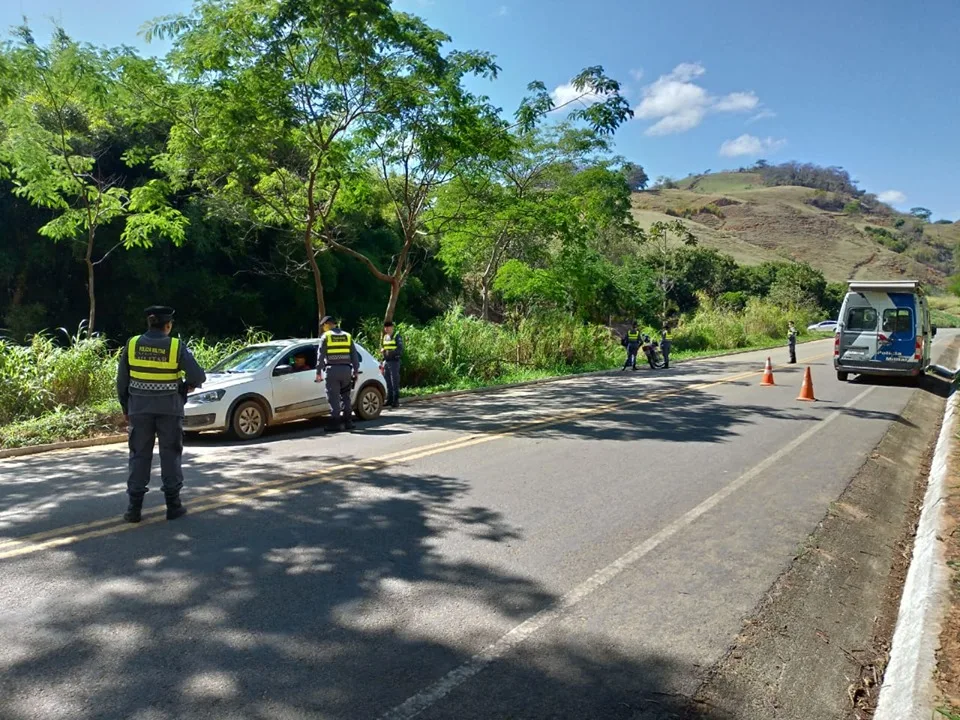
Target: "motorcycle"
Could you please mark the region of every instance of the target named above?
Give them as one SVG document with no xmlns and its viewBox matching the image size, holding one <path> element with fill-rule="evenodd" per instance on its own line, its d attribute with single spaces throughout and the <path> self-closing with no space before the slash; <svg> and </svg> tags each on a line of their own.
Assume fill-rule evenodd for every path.
<svg viewBox="0 0 960 720">
<path fill-rule="evenodd" d="M 651 369 L 663 369 L 665 365 L 660 349 L 657 343 L 648 336 L 644 336 L 642 347 L 643 352 Z"/>
</svg>

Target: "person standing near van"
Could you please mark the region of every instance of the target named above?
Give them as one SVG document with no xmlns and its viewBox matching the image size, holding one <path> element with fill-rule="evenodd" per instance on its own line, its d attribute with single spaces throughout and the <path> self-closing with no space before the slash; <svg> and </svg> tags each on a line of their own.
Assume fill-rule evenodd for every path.
<svg viewBox="0 0 960 720">
<path fill-rule="evenodd" d="M 796 364 L 797 362 L 796 350 L 797 338 L 797 330 L 793 321 L 789 321 L 788 326 L 788 336 L 789 364 Z"/>
</svg>

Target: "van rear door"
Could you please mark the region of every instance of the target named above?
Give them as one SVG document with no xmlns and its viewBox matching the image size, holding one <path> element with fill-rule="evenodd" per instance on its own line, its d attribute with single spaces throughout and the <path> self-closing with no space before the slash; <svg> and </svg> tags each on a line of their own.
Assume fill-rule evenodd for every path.
<svg viewBox="0 0 960 720">
<path fill-rule="evenodd" d="M 878 332 L 879 312 L 862 295 L 850 294 L 844 304 L 844 314 L 841 318 L 842 332 L 840 339 L 840 361 L 848 363 L 860 363 L 873 361 L 877 355 L 878 345 Z"/>
<path fill-rule="evenodd" d="M 915 294 L 899 293 L 887 293 L 888 301 L 881 307 L 880 332 L 878 339 L 878 352 L 877 359 L 883 362 L 915 362 L 917 336 L 916 299 Z"/>
</svg>

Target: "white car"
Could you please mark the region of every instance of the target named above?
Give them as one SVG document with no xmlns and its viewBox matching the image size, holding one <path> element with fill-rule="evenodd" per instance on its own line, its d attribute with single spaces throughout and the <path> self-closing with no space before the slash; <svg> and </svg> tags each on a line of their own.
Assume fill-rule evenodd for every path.
<svg viewBox="0 0 960 720">
<path fill-rule="evenodd" d="M 207 431 L 226 431 L 241 440 L 251 440 L 260 436 L 267 426 L 328 414 L 329 410 L 324 383 L 315 383 L 318 340 L 288 339 L 247 346 L 224 359 L 208 371 L 206 384 L 188 396 L 185 411 L 184 430 L 188 433 Z M 377 361 L 367 350 L 356 344 L 361 357 L 360 372 L 352 397 L 352 405 L 357 416 L 365 421 L 380 416 L 386 395 L 386 386 Z"/>
<path fill-rule="evenodd" d="M 828 320 L 808 326 L 807 330 L 811 332 L 820 332 L 831 333 L 836 332 L 838 326 L 838 322 L 833 320 Z"/>
</svg>

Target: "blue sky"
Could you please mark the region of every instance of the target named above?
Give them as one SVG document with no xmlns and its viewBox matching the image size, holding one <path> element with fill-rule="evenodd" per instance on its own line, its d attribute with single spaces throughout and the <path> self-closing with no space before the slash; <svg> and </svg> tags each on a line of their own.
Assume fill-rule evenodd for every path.
<svg viewBox="0 0 960 720">
<path fill-rule="evenodd" d="M 652 177 L 739 167 L 762 157 L 771 162 L 796 160 L 843 166 L 869 191 L 881 194 L 902 210 L 918 205 L 933 209 L 935 218 L 960 219 L 960 52 L 955 33 L 960 24 L 960 1 L 940 0 L 909 3 L 899 0 L 807 0 L 803 3 L 746 0 L 395 0 L 395 7 L 418 14 L 453 37 L 454 46 L 492 51 L 503 69 L 498 79 L 475 86 L 511 114 L 530 80 L 539 79 L 562 95 L 566 82 L 583 67 L 598 64 L 623 83 L 638 116 L 617 133 L 617 152 L 643 165 Z M 145 45 L 136 34 L 142 23 L 154 16 L 188 10 L 191 0 L 7 0 L 0 7 L 0 25 L 11 26 L 26 12 L 38 33 L 48 30 L 54 17 L 76 38 L 99 44 L 132 44 L 149 54 L 163 54 L 166 45 Z"/>
</svg>

